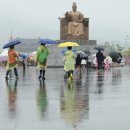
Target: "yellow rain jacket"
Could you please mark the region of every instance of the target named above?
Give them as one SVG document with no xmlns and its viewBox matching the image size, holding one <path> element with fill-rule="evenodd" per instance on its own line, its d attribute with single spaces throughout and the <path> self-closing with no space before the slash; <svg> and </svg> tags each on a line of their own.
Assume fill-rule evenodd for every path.
<svg viewBox="0 0 130 130">
<path fill-rule="evenodd" d="M 71 50 L 67 50 L 64 55 L 65 57 L 65 59 L 64 70 L 68 72 L 69 71 L 71 70 L 74 71 L 75 65 L 75 53 Z"/>
</svg>

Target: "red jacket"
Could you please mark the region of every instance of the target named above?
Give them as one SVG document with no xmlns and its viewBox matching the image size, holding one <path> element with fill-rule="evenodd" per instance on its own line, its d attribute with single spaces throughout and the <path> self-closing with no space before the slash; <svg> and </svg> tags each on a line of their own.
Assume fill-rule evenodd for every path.
<svg viewBox="0 0 130 130">
<path fill-rule="evenodd" d="M 11 49 L 8 51 L 8 61 L 11 65 L 12 64 L 17 62 L 17 58 L 18 56 L 15 50 Z"/>
</svg>

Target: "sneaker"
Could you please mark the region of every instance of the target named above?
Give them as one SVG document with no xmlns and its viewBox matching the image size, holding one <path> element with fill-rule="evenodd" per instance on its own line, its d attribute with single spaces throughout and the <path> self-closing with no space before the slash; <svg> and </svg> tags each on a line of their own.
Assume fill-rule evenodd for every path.
<svg viewBox="0 0 130 130">
<path fill-rule="evenodd" d="M 73 80 L 73 76 L 71 76 L 70 79 Z"/>
<path fill-rule="evenodd" d="M 70 78 L 72 81 L 73 79 L 73 75 L 71 73 Z"/>
<path fill-rule="evenodd" d="M 66 80 L 71 81 L 71 78 L 70 77 Z"/>
<path fill-rule="evenodd" d="M 100 72 L 102 72 L 101 68 L 99 71 Z"/>
<path fill-rule="evenodd" d="M 40 79 L 41 77 L 42 76 L 37 77 Z"/>
<path fill-rule="evenodd" d="M 73 76 L 70 76 L 68 79 L 68 81 L 72 81 L 73 80 Z"/>
<path fill-rule="evenodd" d="M 9 77 L 5 76 L 5 79 L 8 80 L 8 78 Z"/>
<path fill-rule="evenodd" d="M 42 77 L 43 80 L 45 80 L 45 77 Z"/>
</svg>

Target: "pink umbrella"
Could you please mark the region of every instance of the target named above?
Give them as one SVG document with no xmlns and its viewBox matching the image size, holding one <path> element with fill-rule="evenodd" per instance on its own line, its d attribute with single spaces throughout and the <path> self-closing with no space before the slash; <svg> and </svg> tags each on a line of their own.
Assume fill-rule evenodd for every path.
<svg viewBox="0 0 130 130">
<path fill-rule="evenodd" d="M 29 59 L 34 60 L 35 60 L 36 55 L 36 51 L 35 51 L 30 54 L 29 55 Z"/>
<path fill-rule="evenodd" d="M 7 60 L 7 56 L 0 56 L 0 62 L 8 61 Z"/>
</svg>

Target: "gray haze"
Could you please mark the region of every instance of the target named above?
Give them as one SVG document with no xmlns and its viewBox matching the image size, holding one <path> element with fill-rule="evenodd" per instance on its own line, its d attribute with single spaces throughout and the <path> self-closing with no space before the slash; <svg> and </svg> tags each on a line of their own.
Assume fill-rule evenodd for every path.
<svg viewBox="0 0 130 130">
<path fill-rule="evenodd" d="M 122 44 L 126 41 L 124 40 L 128 34 L 129 37 L 130 33 L 130 26 L 129 28 L 130 20 L 130 15 L 128 14 L 130 11 L 130 0 L 74 0 L 21 0 L 0 0 L 0 49 L 1 49 L 4 43 L 8 41 L 9 37 L 12 32 L 13 37 L 30 38 L 35 38 L 42 37 L 54 39 L 59 39 L 59 22 L 58 17 L 60 17 L 64 16 L 65 12 L 71 10 L 72 4 L 73 2 L 77 2 L 78 10 L 83 13 L 85 17 L 89 17 L 90 19 L 90 40 L 96 40 L 99 42 L 98 43 L 106 41 L 117 41 Z"/>
</svg>

